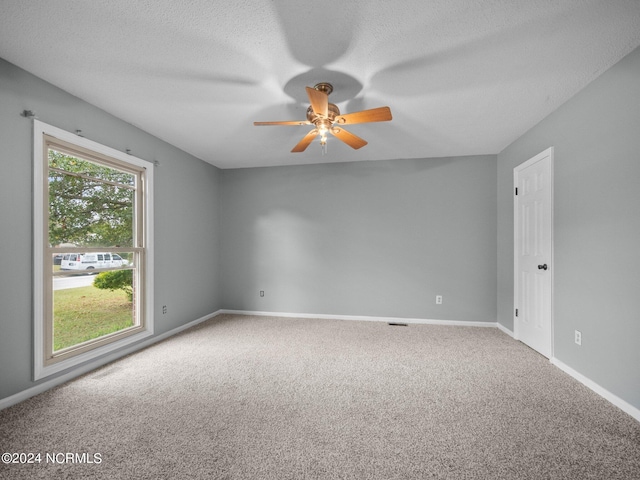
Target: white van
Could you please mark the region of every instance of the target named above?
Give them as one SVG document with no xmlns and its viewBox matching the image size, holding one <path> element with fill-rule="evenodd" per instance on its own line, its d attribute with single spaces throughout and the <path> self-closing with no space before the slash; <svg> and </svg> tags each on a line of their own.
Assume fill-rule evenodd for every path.
<svg viewBox="0 0 640 480">
<path fill-rule="evenodd" d="M 101 268 L 109 268 L 120 267 L 128 263 L 120 255 L 113 253 L 93 253 L 75 254 L 64 254 L 61 261 L 61 270 L 89 270 Z"/>
</svg>

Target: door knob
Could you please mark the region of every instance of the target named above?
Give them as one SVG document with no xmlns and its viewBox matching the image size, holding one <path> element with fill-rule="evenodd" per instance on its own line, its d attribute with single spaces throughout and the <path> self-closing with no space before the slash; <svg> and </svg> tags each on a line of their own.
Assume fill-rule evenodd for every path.
<svg viewBox="0 0 640 480">
<path fill-rule="evenodd" d="M 543 270 L 547 270 L 548 268 L 547 264 L 542 264 L 544 265 L 538 265 L 538 269 Z"/>
</svg>

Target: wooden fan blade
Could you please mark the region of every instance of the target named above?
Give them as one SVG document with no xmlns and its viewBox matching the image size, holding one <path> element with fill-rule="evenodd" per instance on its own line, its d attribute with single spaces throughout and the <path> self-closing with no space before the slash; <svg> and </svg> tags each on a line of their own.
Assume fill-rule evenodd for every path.
<svg viewBox="0 0 640 480">
<path fill-rule="evenodd" d="M 305 87 L 313 110 L 316 115 L 327 117 L 328 113 L 328 97 L 327 93 L 317 90 L 311 87 Z"/>
<path fill-rule="evenodd" d="M 315 138 L 318 134 L 318 129 L 313 129 L 290 151 L 294 153 L 303 152 Z"/>
<path fill-rule="evenodd" d="M 341 128 L 337 127 L 333 127 L 330 131 L 335 136 L 342 141 L 354 149 L 358 149 L 368 144 L 368 142 L 361 138 Z"/>
<path fill-rule="evenodd" d="M 356 112 L 350 113 L 338 116 L 335 118 L 335 122 L 339 124 L 351 124 L 375 122 L 388 121 L 392 120 L 391 112 L 389 107 L 382 107 Z"/>
<path fill-rule="evenodd" d="M 253 122 L 255 127 L 256 126 L 265 126 L 278 125 L 293 126 L 308 125 L 312 124 L 310 122 L 305 120 L 306 121 L 284 121 L 262 122 Z"/>
</svg>

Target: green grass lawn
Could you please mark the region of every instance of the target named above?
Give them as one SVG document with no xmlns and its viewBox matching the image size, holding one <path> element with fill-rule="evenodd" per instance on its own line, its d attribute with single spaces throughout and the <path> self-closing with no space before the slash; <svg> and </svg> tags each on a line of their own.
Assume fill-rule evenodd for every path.
<svg viewBox="0 0 640 480">
<path fill-rule="evenodd" d="M 101 290 L 91 286 L 59 290 L 54 291 L 54 351 L 56 351 L 133 326 L 133 306 L 123 291 Z"/>
</svg>

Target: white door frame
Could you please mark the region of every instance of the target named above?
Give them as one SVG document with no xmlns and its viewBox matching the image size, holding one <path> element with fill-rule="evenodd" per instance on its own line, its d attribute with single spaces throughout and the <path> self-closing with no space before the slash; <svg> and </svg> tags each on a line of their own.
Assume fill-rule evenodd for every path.
<svg viewBox="0 0 640 480">
<path fill-rule="evenodd" d="M 549 181 L 550 191 L 549 200 L 551 205 L 550 212 L 550 231 L 551 243 L 549 255 L 550 259 L 550 332 L 549 359 L 554 358 L 554 273 L 555 269 L 554 252 L 554 156 L 554 146 L 549 148 L 514 168 L 514 234 L 514 308 L 512 313 L 514 321 L 514 338 L 520 340 L 519 323 L 519 319 L 516 314 L 516 310 L 520 302 L 519 295 L 519 264 L 520 236 L 518 227 L 519 223 L 519 218 L 518 197 L 515 193 L 519 183 L 519 172 L 547 157 L 549 158 Z"/>
</svg>

